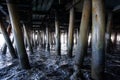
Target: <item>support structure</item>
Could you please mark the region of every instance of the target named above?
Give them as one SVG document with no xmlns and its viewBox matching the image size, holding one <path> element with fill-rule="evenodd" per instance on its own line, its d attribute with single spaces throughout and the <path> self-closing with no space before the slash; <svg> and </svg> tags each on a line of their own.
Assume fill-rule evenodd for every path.
<svg viewBox="0 0 120 80">
<path fill-rule="evenodd" d="M 112 23 L 112 13 L 111 11 L 108 15 L 107 23 L 106 34 L 106 52 L 110 52 L 113 46 L 112 45 L 111 35 Z"/>
<path fill-rule="evenodd" d="M 58 15 L 56 11 L 55 20 L 55 25 L 56 37 L 56 51 L 57 55 L 59 55 L 60 57 L 61 53 L 61 48 L 60 35 L 60 27 L 59 26 Z"/>
<path fill-rule="evenodd" d="M 33 31 L 33 45 L 35 49 L 36 47 L 36 36 L 35 38 L 36 33 L 34 29 Z"/>
<path fill-rule="evenodd" d="M 45 49 L 45 33 L 44 29 L 41 33 L 42 41 L 42 48 Z"/>
<path fill-rule="evenodd" d="M 41 44 L 41 31 L 39 29 L 38 41 L 39 43 L 38 45 L 40 48 Z"/>
<path fill-rule="evenodd" d="M 74 68 L 75 72 L 74 72 L 73 76 L 75 79 L 76 80 L 77 77 L 81 77 L 80 76 L 81 69 L 83 64 L 85 54 L 87 53 L 88 44 L 88 40 L 89 26 L 90 17 L 91 11 L 91 0 L 84 0 L 84 4 L 82 13 L 82 17 L 81 21 L 80 30 L 78 41 L 76 53 L 75 58 L 75 63 Z M 78 74 L 79 76 L 77 76 Z"/>
<path fill-rule="evenodd" d="M 49 53 L 50 49 L 49 38 L 49 29 L 47 25 L 46 27 L 46 51 L 48 51 Z"/>
<path fill-rule="evenodd" d="M 2 55 L 5 55 L 7 51 L 7 46 L 5 42 L 3 45 L 2 51 Z"/>
<path fill-rule="evenodd" d="M 68 50 L 68 54 L 67 52 L 68 56 L 68 57 L 72 57 L 73 45 L 73 40 L 74 36 L 73 38 L 74 28 L 74 8 L 71 8 L 70 11 L 69 26 L 69 30 L 68 37 L 68 46 L 67 44 Z"/>
<path fill-rule="evenodd" d="M 6 0 L 7 5 L 9 14 L 12 27 L 14 35 L 15 42 L 17 49 L 18 54 L 21 67 L 24 69 L 29 69 L 30 67 L 30 66 L 27 53 L 26 52 L 24 44 L 23 36 L 19 21 L 19 19 L 17 13 L 15 9 L 15 5 L 11 3 L 15 0 Z"/>
<path fill-rule="evenodd" d="M 27 39 L 27 42 L 31 55 L 33 52 L 32 46 L 30 42 L 30 38 L 28 34 L 28 31 L 26 29 L 24 24 L 23 23 L 23 27 L 26 39 Z"/>
<path fill-rule="evenodd" d="M 105 13 L 104 8 L 105 10 L 104 5 L 104 0 L 92 0 L 92 68 L 91 75 L 93 79 L 94 80 L 103 80 L 104 73 L 104 69 L 105 63 L 104 65 L 105 61 Z"/>
<path fill-rule="evenodd" d="M 5 55 L 7 50 L 7 46 L 5 42 L 3 45 L 3 47 L 2 54 Z M 7 28 L 7 32 L 10 37 L 11 31 L 11 27 L 10 24 Z"/>
<path fill-rule="evenodd" d="M 114 33 L 114 37 L 113 44 L 114 48 L 116 48 L 117 40 L 117 32 Z"/>
<path fill-rule="evenodd" d="M 52 46 L 52 32 L 50 32 L 49 34 L 49 38 L 50 50 Z"/>
<path fill-rule="evenodd" d="M 4 25 L 3 26 L 3 22 L 1 20 L 3 19 L 0 19 L 0 27 L 5 40 L 5 42 L 8 47 L 10 53 L 12 57 L 13 58 L 17 58 L 17 54 L 16 56 L 15 51 L 11 41 L 7 32 Z"/>
</svg>

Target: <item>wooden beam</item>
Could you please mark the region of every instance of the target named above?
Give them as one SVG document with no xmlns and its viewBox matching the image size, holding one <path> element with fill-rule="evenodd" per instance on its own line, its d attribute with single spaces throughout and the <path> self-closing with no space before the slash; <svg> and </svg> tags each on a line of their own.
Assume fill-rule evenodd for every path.
<svg viewBox="0 0 120 80">
<path fill-rule="evenodd" d="M 79 0 L 73 3 L 72 2 L 72 6 L 70 3 L 69 7 L 66 8 L 66 10 L 69 10 L 79 4 L 82 0 Z"/>
<path fill-rule="evenodd" d="M 118 6 L 114 7 L 112 11 L 116 12 L 116 11 L 120 10 L 120 5 L 116 5 Z"/>
<path fill-rule="evenodd" d="M 104 0 L 92 0 L 92 68 L 91 75 L 94 80 L 103 80 L 104 73 L 105 61 L 105 12 L 104 8 L 105 10 L 104 4 Z"/>
<path fill-rule="evenodd" d="M 27 30 L 26 31 L 25 24 L 23 24 L 23 27 L 26 39 L 27 39 L 27 43 L 31 54 L 33 54 L 33 51 L 32 46 L 30 42 L 30 37 Z"/>
<path fill-rule="evenodd" d="M 2 19 L 0 19 L 0 26 L 4 39 L 5 37 L 5 42 L 8 47 L 9 50 L 12 57 L 13 58 L 17 58 L 17 54 L 16 56 L 15 51 L 11 41 L 7 32 L 4 25 L 3 24 Z"/>
<path fill-rule="evenodd" d="M 56 38 L 56 51 L 57 55 L 59 55 L 60 57 L 61 53 L 61 44 L 60 39 L 61 41 L 60 36 L 61 32 L 60 34 L 60 28 L 58 18 L 58 13 L 56 11 L 55 18 L 55 26 Z"/>
<path fill-rule="evenodd" d="M 112 18 L 113 20 L 112 15 L 113 15 L 111 11 L 110 13 L 108 13 L 107 25 L 105 37 L 106 37 L 106 52 L 111 52 L 111 50 L 113 46 L 112 46 L 111 33 L 113 22 Z"/>
<path fill-rule="evenodd" d="M 85 55 L 87 52 L 88 44 L 88 40 L 89 26 L 90 19 L 91 9 L 91 0 L 84 0 L 84 3 L 82 13 L 82 17 L 81 21 L 80 30 L 78 41 L 76 52 L 75 58 L 75 62 L 74 69 L 75 71 L 72 77 L 73 79 L 78 80 L 76 79 L 82 75 L 80 75 L 81 73 L 81 68 L 82 68 Z M 78 75 L 80 76 L 77 76 Z"/>
<path fill-rule="evenodd" d="M 67 52 L 68 56 L 68 57 L 72 57 L 73 45 L 73 39 L 74 27 L 74 8 L 71 8 L 70 11 L 69 26 L 69 30 L 68 37 L 68 54 Z"/>
<path fill-rule="evenodd" d="M 12 27 L 14 35 L 15 42 L 17 49 L 17 50 L 19 57 L 20 64 L 23 69 L 30 69 L 30 64 L 29 63 L 28 56 L 25 49 L 23 37 L 22 30 L 20 26 L 19 20 L 20 21 L 15 8 L 15 4 L 12 3 L 13 0 L 6 0 L 7 5 L 9 14 Z"/>
<path fill-rule="evenodd" d="M 47 24 L 45 25 L 47 25 L 46 28 L 46 51 L 48 51 L 49 53 L 50 49 L 49 38 L 49 28 Z"/>
</svg>

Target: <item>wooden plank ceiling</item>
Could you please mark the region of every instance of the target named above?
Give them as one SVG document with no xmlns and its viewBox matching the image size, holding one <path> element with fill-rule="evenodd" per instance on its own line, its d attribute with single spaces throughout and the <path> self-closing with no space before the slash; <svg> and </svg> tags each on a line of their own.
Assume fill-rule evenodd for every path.
<svg viewBox="0 0 120 80">
<path fill-rule="evenodd" d="M 35 29 L 43 29 L 45 25 L 45 24 L 49 24 L 51 28 L 54 28 L 54 20 L 55 16 L 54 15 L 55 11 L 58 11 L 59 18 L 61 29 L 62 29 L 66 28 L 67 30 L 69 19 L 69 9 L 75 5 L 75 26 L 76 28 L 80 26 L 79 25 L 80 23 L 82 10 L 83 0 L 75 0 L 74 4 L 72 4 L 72 0 L 13 0 L 16 5 L 17 10 L 20 17 L 20 20 L 29 25 L 27 26 L 32 29 L 34 28 Z M 114 16 L 113 21 L 116 26 L 119 25 L 120 25 L 120 6 L 119 8 L 120 4 L 120 0 L 105 0 L 106 12 L 106 13 L 111 11 L 114 10 Z M 0 15 L 6 22 L 6 16 L 8 16 L 7 6 L 6 5 L 6 1 L 4 0 L 0 0 Z M 120 30 L 120 28 L 119 27 L 115 27 L 112 29 L 115 29 Z"/>
</svg>

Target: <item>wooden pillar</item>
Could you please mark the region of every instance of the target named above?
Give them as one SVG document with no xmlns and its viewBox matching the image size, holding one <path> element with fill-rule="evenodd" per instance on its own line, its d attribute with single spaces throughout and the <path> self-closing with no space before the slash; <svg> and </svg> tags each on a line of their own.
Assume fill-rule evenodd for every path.
<svg viewBox="0 0 120 80">
<path fill-rule="evenodd" d="M 27 40 L 25 35 L 23 35 L 24 37 L 24 42 L 26 49 L 28 45 L 27 44 Z"/>
<path fill-rule="evenodd" d="M 45 49 L 45 31 L 43 29 L 42 34 L 42 48 Z"/>
<path fill-rule="evenodd" d="M 34 30 L 34 46 L 36 50 L 37 48 L 37 30 Z"/>
<path fill-rule="evenodd" d="M 46 51 L 48 51 L 49 53 L 50 49 L 49 38 L 49 29 L 47 25 L 46 27 Z"/>
<path fill-rule="evenodd" d="M 79 29 L 77 27 L 77 42 L 78 44 L 79 33 Z"/>
<path fill-rule="evenodd" d="M 38 49 L 39 39 L 38 41 L 39 35 L 39 30 L 37 30 L 37 34 L 36 34 L 37 36 L 36 43 Z"/>
<path fill-rule="evenodd" d="M 31 35 L 32 37 L 32 41 L 31 41 L 33 48 L 34 46 L 34 30 L 32 30 L 32 35 Z"/>
<path fill-rule="evenodd" d="M 68 57 L 72 57 L 73 45 L 73 39 L 74 27 L 74 8 L 71 8 L 70 11 L 69 26 L 69 30 L 68 37 L 68 47 L 67 45 L 68 49 L 68 54 L 67 52 L 68 56 Z"/>
<path fill-rule="evenodd" d="M 114 48 L 116 48 L 117 40 L 117 32 L 115 32 L 114 37 L 113 44 Z"/>
<path fill-rule="evenodd" d="M 66 31 L 66 46 L 68 49 L 68 28 Z"/>
<path fill-rule="evenodd" d="M 10 53 L 12 57 L 13 58 L 17 58 L 17 54 L 16 56 L 15 51 L 14 49 L 11 41 L 8 34 L 9 32 L 7 34 L 7 32 L 4 25 L 3 24 L 2 19 L 0 19 L 0 27 L 5 40 L 5 42 L 8 47 Z"/>
<path fill-rule="evenodd" d="M 56 42 L 54 41 L 56 41 L 55 38 L 54 34 L 56 33 L 52 32 L 52 49 L 54 47 Z"/>
<path fill-rule="evenodd" d="M 7 51 L 7 47 L 6 43 L 4 43 L 2 49 L 2 55 L 5 55 Z"/>
<path fill-rule="evenodd" d="M 26 29 L 24 23 L 23 26 L 24 31 L 27 41 L 27 42 L 31 55 L 33 52 L 32 46 L 30 42 L 30 37 L 27 30 Z"/>
<path fill-rule="evenodd" d="M 33 30 L 33 45 L 35 49 L 35 30 Z"/>
<path fill-rule="evenodd" d="M 32 32 L 34 31 L 30 30 L 28 33 L 30 36 L 30 42 L 33 47 L 33 33 Z"/>
<path fill-rule="evenodd" d="M 63 44 L 65 44 L 66 40 L 65 42 L 66 38 L 65 40 L 65 31 L 63 32 L 63 36 L 64 40 L 63 38 Z"/>
<path fill-rule="evenodd" d="M 55 25 L 56 37 L 56 51 L 57 55 L 61 56 L 59 55 L 61 55 L 61 49 L 60 36 L 60 27 L 59 26 L 58 15 L 56 11 L 55 20 Z"/>
<path fill-rule="evenodd" d="M 91 11 L 91 0 L 84 0 L 84 4 L 82 13 L 82 17 L 81 21 L 80 30 L 78 41 L 76 53 L 75 58 L 75 63 L 74 67 L 75 71 L 73 75 L 73 77 L 76 77 L 74 78 L 79 77 L 77 75 L 79 74 L 80 76 L 80 71 L 83 64 L 85 54 L 87 53 L 88 44 L 88 40 L 89 26 L 90 17 Z"/>
<path fill-rule="evenodd" d="M 52 32 L 50 32 L 49 35 L 49 37 L 50 49 L 52 48 Z"/>
<path fill-rule="evenodd" d="M 2 54 L 5 55 L 7 50 L 7 46 L 5 42 L 3 45 Z M 8 25 L 7 30 L 8 35 L 10 36 L 11 32 L 11 27 L 12 26 Z"/>
<path fill-rule="evenodd" d="M 38 41 L 39 45 L 38 43 L 39 48 L 40 48 L 42 40 L 41 39 L 41 31 L 39 29 L 38 37 Z"/>
<path fill-rule="evenodd" d="M 113 47 L 112 44 L 111 35 L 112 23 L 112 13 L 110 13 L 112 12 L 108 13 L 107 25 L 106 32 L 106 51 L 109 52 L 110 52 Z"/>
<path fill-rule="evenodd" d="M 75 44 L 77 44 L 77 29 L 75 33 L 74 32 Z"/>
<path fill-rule="evenodd" d="M 92 68 L 91 75 L 94 80 L 103 80 L 104 71 L 105 61 L 105 17 L 104 4 L 104 0 L 92 0 Z"/>
<path fill-rule="evenodd" d="M 11 3 L 15 0 L 6 0 L 7 5 L 9 14 L 12 27 L 14 35 L 14 37 L 16 45 L 19 58 L 20 64 L 23 69 L 29 69 L 30 67 L 28 57 L 25 49 L 23 37 L 22 30 L 20 26 L 20 25 L 19 21 L 20 23 L 15 7 L 15 5 Z"/>
</svg>

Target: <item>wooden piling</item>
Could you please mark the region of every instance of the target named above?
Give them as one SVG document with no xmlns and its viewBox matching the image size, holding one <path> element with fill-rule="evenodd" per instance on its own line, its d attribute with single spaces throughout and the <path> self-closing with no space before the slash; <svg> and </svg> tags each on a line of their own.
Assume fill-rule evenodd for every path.
<svg viewBox="0 0 120 80">
<path fill-rule="evenodd" d="M 94 80 L 103 80 L 104 71 L 105 61 L 105 17 L 104 4 L 104 0 L 92 0 L 92 68 L 91 75 Z"/>
<path fill-rule="evenodd" d="M 0 26 L 3 36 L 5 40 L 5 42 L 8 47 L 10 53 L 12 57 L 13 58 L 17 58 L 17 54 L 16 56 L 15 51 L 11 41 L 8 34 L 9 32 L 7 34 L 7 32 L 4 25 L 2 21 L 2 19 L 0 19 Z"/>
<path fill-rule="evenodd" d="M 28 46 L 31 54 L 33 54 L 33 51 L 32 46 L 30 42 L 30 37 L 27 30 L 26 31 L 25 24 L 23 24 L 23 27 L 24 31 L 27 41 Z"/>
<path fill-rule="evenodd" d="M 69 28 L 68 32 L 69 30 L 68 37 L 68 43 L 67 48 L 68 46 L 68 53 L 67 51 L 68 57 L 72 58 L 70 57 L 72 57 L 73 45 L 73 40 L 74 36 L 73 38 L 74 28 L 74 8 L 71 8 L 70 10 L 69 23 Z"/>
<path fill-rule="evenodd" d="M 7 47 L 6 43 L 4 43 L 2 49 L 2 55 L 5 55 L 7 51 Z"/>
<path fill-rule="evenodd" d="M 114 37 L 113 44 L 114 48 L 116 48 L 117 40 L 117 32 L 114 33 Z"/>
<path fill-rule="evenodd" d="M 39 29 L 38 34 L 38 44 L 39 42 L 38 47 L 42 46 L 41 45 L 41 31 Z"/>
<path fill-rule="evenodd" d="M 42 48 L 45 49 L 45 30 L 43 30 L 42 33 Z"/>
<path fill-rule="evenodd" d="M 2 54 L 5 55 L 7 50 L 7 46 L 5 42 L 3 45 Z M 10 24 L 7 28 L 7 32 L 10 37 L 11 31 L 11 27 Z"/>
<path fill-rule="evenodd" d="M 15 0 L 6 0 L 7 5 L 9 14 L 12 27 L 14 35 L 14 37 L 16 45 L 19 58 L 20 64 L 23 69 L 29 69 L 30 67 L 30 66 L 27 54 L 25 49 L 23 37 L 22 31 L 20 25 L 18 16 L 15 8 L 15 4 L 11 3 Z"/>
<path fill-rule="evenodd" d="M 81 24 L 80 27 L 80 31 L 78 41 L 77 48 L 76 52 L 77 51 L 75 60 L 77 61 L 75 61 L 76 65 L 77 65 L 81 68 L 84 58 L 84 56 L 87 52 L 88 42 L 88 32 L 89 26 L 90 16 L 91 12 L 90 14 L 91 10 L 91 0 L 84 0 L 84 4 L 82 14 Z"/>
<path fill-rule="evenodd" d="M 112 12 L 111 12 L 109 13 L 108 14 L 107 25 L 106 32 L 106 36 L 105 34 L 106 40 L 106 52 L 111 52 L 112 47 L 113 48 L 112 44 L 111 35 L 112 23 Z"/>
<path fill-rule="evenodd" d="M 49 38 L 49 29 L 47 25 L 46 27 L 46 51 L 48 51 L 49 53 L 50 49 Z"/>
<path fill-rule="evenodd" d="M 75 73 L 74 71 L 73 77 L 75 78 L 79 77 L 77 75 L 80 75 L 79 78 L 81 75 L 80 76 L 81 71 L 81 67 L 82 67 L 85 55 L 87 52 L 88 44 L 88 40 L 89 26 L 90 17 L 91 11 L 91 0 L 84 0 L 84 3 L 82 12 L 82 16 L 80 28 L 79 38 L 78 39 L 76 52 L 75 59 L 75 63 L 74 67 Z"/>
<path fill-rule="evenodd" d="M 57 55 L 59 55 L 60 57 L 61 53 L 61 48 L 60 35 L 60 27 L 59 26 L 58 15 L 56 11 L 55 18 L 55 26 L 56 38 L 56 51 Z"/>
</svg>

